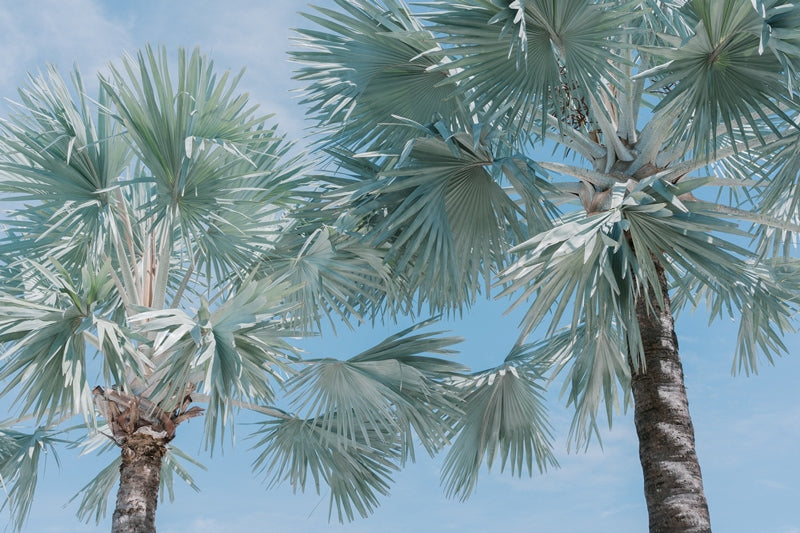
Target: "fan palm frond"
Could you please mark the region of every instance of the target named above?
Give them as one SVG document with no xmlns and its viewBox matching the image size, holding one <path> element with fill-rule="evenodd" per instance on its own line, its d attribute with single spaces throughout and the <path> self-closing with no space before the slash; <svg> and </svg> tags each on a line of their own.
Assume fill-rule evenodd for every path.
<svg viewBox="0 0 800 533">
<path fill-rule="evenodd" d="M 454 380 L 454 385 L 459 388 L 464 400 L 465 414 L 453 425 L 457 435 L 444 461 L 441 477 L 447 495 L 465 500 L 474 490 L 484 458 L 489 469 L 499 456 L 502 471 L 509 463 L 512 474 L 522 475 L 524 469 L 532 476 L 534 461 L 541 472 L 558 464 L 552 453 L 551 430 L 544 405 L 544 373 L 548 367 L 547 361 L 530 360 L 518 367 L 515 362 L 528 359 L 529 345 L 518 345 L 511 351 L 504 364 L 499 367 Z"/>
<path fill-rule="evenodd" d="M 291 53 L 301 65 L 295 78 L 308 82 L 304 101 L 308 106 L 308 112 L 319 124 L 325 144 L 342 145 L 351 149 L 381 150 L 384 146 L 400 146 L 417 135 L 413 128 L 404 123 L 403 119 L 425 125 L 442 120 L 451 128 L 468 127 L 470 123 L 460 100 L 456 95 L 448 73 L 430 69 L 438 62 L 427 53 L 439 47 L 433 35 L 422 27 L 402 0 L 352 1 L 336 0 L 341 11 L 317 7 L 318 14 L 305 14 L 307 18 L 320 26 L 322 30 L 302 29 L 298 41 L 302 48 Z"/>
</svg>

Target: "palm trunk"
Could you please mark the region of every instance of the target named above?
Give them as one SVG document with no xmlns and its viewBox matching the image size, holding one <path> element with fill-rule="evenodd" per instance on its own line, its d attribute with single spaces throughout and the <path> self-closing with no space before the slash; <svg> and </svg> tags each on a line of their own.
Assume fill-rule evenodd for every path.
<svg viewBox="0 0 800 533">
<path fill-rule="evenodd" d="M 155 533 L 155 514 L 158 498 L 161 463 L 166 450 L 165 439 L 141 431 L 127 437 L 121 447 L 122 463 L 120 470 L 120 482 L 115 509 L 112 520 L 112 533 Z"/>
<path fill-rule="evenodd" d="M 655 312 L 650 311 L 642 298 L 637 304 L 637 314 L 644 350 L 646 368 L 639 372 L 632 368 L 632 389 L 635 407 L 634 418 L 639 441 L 639 453 L 644 476 L 645 493 L 651 533 L 690 533 L 711 532 L 707 502 L 704 493 L 701 472 L 695 449 L 694 431 L 690 416 L 682 369 L 663 269 L 659 269 L 660 288 L 664 301 L 663 309 L 654 304 Z M 648 300 L 656 302 L 652 291 Z"/>
</svg>

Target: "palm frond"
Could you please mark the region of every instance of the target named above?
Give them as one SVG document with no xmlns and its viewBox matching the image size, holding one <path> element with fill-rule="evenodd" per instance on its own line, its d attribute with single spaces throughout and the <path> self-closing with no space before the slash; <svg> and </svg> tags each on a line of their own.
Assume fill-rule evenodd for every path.
<svg viewBox="0 0 800 533">
<path fill-rule="evenodd" d="M 377 345 L 345 361 L 335 359 L 307 360 L 308 366 L 291 379 L 287 385 L 288 391 L 293 397 L 293 406 L 317 422 L 323 430 L 335 431 L 343 438 L 358 439 L 371 446 L 370 435 L 377 435 L 401 442 L 402 458 L 414 457 L 413 442 L 415 434 L 427 451 L 432 454 L 440 448 L 446 440 L 450 430 L 447 418 L 457 416 L 462 410 L 457 396 L 445 382 L 452 374 L 464 370 L 460 364 L 423 354 L 448 354 L 453 353 L 448 347 L 462 339 L 451 337 L 442 337 L 439 332 L 411 333 L 431 323 L 425 321 L 390 337 Z"/>
<path fill-rule="evenodd" d="M 542 137 L 548 125 L 543 117 L 549 114 L 567 122 L 576 118 L 574 127 L 586 131 L 596 128 L 595 117 L 588 116 L 601 111 L 590 102 L 597 95 L 613 96 L 605 84 L 622 75 L 615 65 L 625 62 L 617 51 L 622 40 L 616 38 L 625 33 L 626 11 L 613 9 L 613 4 L 583 0 L 526 0 L 522 2 L 500 3 L 487 0 L 469 0 L 460 2 L 434 2 L 427 4 L 439 10 L 424 16 L 433 22 L 432 31 L 445 35 L 439 40 L 443 48 L 441 53 L 451 59 L 439 68 L 455 73 L 452 77 L 458 84 L 458 90 L 482 115 L 481 123 L 499 123 L 504 131 L 519 142 L 539 131 Z"/>
<path fill-rule="evenodd" d="M 195 50 L 191 54 L 179 49 L 177 72 L 171 73 L 165 48 L 154 51 L 149 47 L 135 58 L 126 57 L 118 67 L 111 65 L 111 78 L 102 82 L 109 94 L 114 114 L 124 125 L 144 174 L 135 178 L 151 182 L 154 187 L 145 212 L 166 239 L 174 238 L 171 228 L 176 224 L 198 269 L 207 268 L 207 277 L 220 281 L 250 263 L 278 231 L 277 218 L 281 211 L 304 196 L 304 168 L 298 158 L 287 157 L 292 145 L 277 134 L 276 128 L 265 125 L 266 117 L 256 114 L 257 106 L 248 103 L 247 94 L 236 91 L 240 75 L 231 78 L 227 72 L 217 75 L 212 62 Z M 172 249 L 170 240 L 160 245 Z"/>
<path fill-rule="evenodd" d="M 715 151 L 718 144 L 717 126 L 724 126 L 728 137 L 747 139 L 750 132 L 758 132 L 762 123 L 777 133 L 778 127 L 768 115 L 772 114 L 781 121 L 791 123 L 791 119 L 780 106 L 791 99 L 783 78 L 784 68 L 780 59 L 771 53 L 763 53 L 765 22 L 750 2 L 743 0 L 694 0 L 686 5 L 698 21 L 693 35 L 686 43 L 672 49 L 664 48 L 652 51 L 668 60 L 647 73 L 655 78 L 650 90 L 656 91 L 669 90 L 653 111 L 656 113 L 679 110 L 678 118 L 674 126 L 675 139 L 686 138 L 696 157 L 707 157 Z"/>
<path fill-rule="evenodd" d="M 676 307 L 689 304 L 696 307 L 704 303 L 709 315 L 709 322 L 724 316 L 738 320 L 739 326 L 732 367 L 732 374 L 744 371 L 747 375 L 758 372 L 758 362 L 760 353 L 770 364 L 774 363 L 773 356 L 789 352 L 782 339 L 787 333 L 794 332 L 793 323 L 797 313 L 800 289 L 796 281 L 798 270 L 797 259 L 777 259 L 766 262 L 756 263 L 748 262 L 738 265 L 735 284 L 723 279 L 717 280 L 711 284 L 704 284 L 697 281 L 679 287 L 674 299 Z"/>
<path fill-rule="evenodd" d="M 461 101 L 455 94 L 448 72 L 431 70 L 438 61 L 426 53 L 438 48 L 433 35 L 422 27 L 402 0 L 336 0 L 339 11 L 318 7 L 315 14 L 305 14 L 308 19 L 319 25 L 321 29 L 300 29 L 298 42 L 302 48 L 291 52 L 294 60 L 301 64 L 295 77 L 308 83 L 304 100 L 308 107 L 307 113 L 317 122 L 325 144 L 344 146 L 353 150 L 380 150 L 386 146 L 401 146 L 417 134 L 404 120 L 426 125 L 441 120 L 453 128 L 470 126 Z"/>
<path fill-rule="evenodd" d="M 319 421 L 291 418 L 264 422 L 252 436 L 259 439 L 253 447 L 262 450 L 254 462 L 254 468 L 265 475 L 270 486 L 288 481 L 294 489 L 304 491 L 308 482 L 313 480 L 315 490 L 319 494 L 322 481 L 329 486 L 331 493 L 329 511 L 331 516 L 335 505 L 339 521 L 354 520 L 356 511 L 362 518 L 367 516 L 378 506 L 378 496 L 388 494 L 392 474 L 396 471 L 402 454 L 400 444 L 388 435 L 366 432 L 367 443 L 359 432 L 348 438 L 342 435 L 336 426 L 325 429 Z"/>
<path fill-rule="evenodd" d="M 477 484 L 480 469 L 485 459 L 488 469 L 499 456 L 502 471 L 509 463 L 512 474 L 522 475 L 525 470 L 532 476 L 534 461 L 540 472 L 557 465 L 551 449 L 551 427 L 547 419 L 543 395 L 544 372 L 548 369 L 548 362 L 532 360 L 518 366 L 514 363 L 527 358 L 530 345 L 519 345 L 514 348 L 502 366 L 454 380 L 464 398 L 465 414 L 453 425 L 457 435 L 444 461 L 441 477 L 447 496 L 467 500 Z"/>
<path fill-rule="evenodd" d="M 402 295 L 402 280 L 392 275 L 391 269 L 385 262 L 386 251 L 363 243 L 349 235 L 340 233 L 327 226 L 307 228 L 308 224 L 293 224 L 282 232 L 275 246 L 280 252 L 266 254 L 262 260 L 262 270 L 275 278 L 285 276 L 290 285 L 300 288 L 288 298 L 298 304 L 294 313 L 307 328 L 315 326 L 319 329 L 324 316 L 334 329 L 338 319 L 349 325 L 351 320 L 359 321 L 374 320 L 385 311 L 392 313 L 407 306 L 407 298 Z M 292 215 L 302 217 L 302 212 Z"/>
<path fill-rule="evenodd" d="M 182 401 L 186 392 L 197 389 L 209 398 L 206 413 L 206 443 L 213 451 L 217 435 L 230 428 L 237 401 L 270 402 L 274 400 L 273 380 L 282 381 L 285 374 L 291 372 L 289 365 L 295 349 L 283 338 L 299 335 L 285 319 L 292 306 L 284 302 L 294 289 L 284 283 L 268 279 L 245 282 L 212 312 L 208 307 L 208 303 L 203 300 L 194 319 L 179 310 L 145 311 L 130 319 L 142 333 L 158 334 L 154 347 L 154 359 L 157 365 L 151 383 L 146 384 L 149 396 L 161 399 L 162 408 L 169 411 Z"/>
<path fill-rule="evenodd" d="M 57 464 L 59 461 L 55 446 L 68 441 L 55 437 L 58 433 L 44 427 L 40 427 L 29 433 L 12 429 L 6 421 L 0 424 L 0 479 L 5 496 L 0 511 L 8 508 L 10 515 L 10 525 L 14 531 L 21 531 L 24 522 L 30 513 L 38 480 L 42 460 L 50 453 Z"/>
<path fill-rule="evenodd" d="M 116 180 L 130 160 L 130 151 L 109 116 L 94 109 L 85 91 L 78 69 L 72 73 L 72 91 L 54 67 L 49 67 L 46 76 L 31 77 L 28 87 L 20 89 L 18 111 L 2 123 L 0 142 L 5 156 L 0 161 L 0 189 L 5 193 L 4 200 L 13 206 L 15 216 L 4 221 L 6 228 L 2 240 L 2 251 L 8 262 L 10 257 L 25 257 L 42 261 L 48 257 L 56 258 L 68 267 L 79 267 L 103 258 L 103 247 L 108 243 L 108 226 L 113 216 L 113 192 Z M 101 88 L 97 101 L 101 107 L 107 102 L 107 93 Z"/>
</svg>

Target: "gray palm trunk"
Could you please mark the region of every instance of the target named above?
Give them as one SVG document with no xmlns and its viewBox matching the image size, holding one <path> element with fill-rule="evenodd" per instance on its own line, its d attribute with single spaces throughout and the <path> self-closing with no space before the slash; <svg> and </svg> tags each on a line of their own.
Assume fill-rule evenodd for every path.
<svg viewBox="0 0 800 533">
<path fill-rule="evenodd" d="M 162 460 L 166 452 L 166 440 L 147 433 L 136 433 L 127 437 L 121 447 L 120 483 L 117 495 L 116 506 L 112 519 L 112 533 L 155 533 L 155 515 L 157 504 Z"/>
<path fill-rule="evenodd" d="M 701 471 L 695 448 L 694 430 L 690 414 L 665 276 L 662 268 L 657 264 L 663 306 L 659 306 L 654 294 L 648 295 L 652 308 L 641 298 L 637 304 L 637 315 L 644 350 L 645 368 L 636 368 L 630 357 L 634 405 L 634 420 L 639 442 L 639 452 L 644 478 L 645 495 L 649 517 L 649 529 L 651 533 L 702 533 L 711 531 L 708 507 L 704 492 Z"/>
</svg>

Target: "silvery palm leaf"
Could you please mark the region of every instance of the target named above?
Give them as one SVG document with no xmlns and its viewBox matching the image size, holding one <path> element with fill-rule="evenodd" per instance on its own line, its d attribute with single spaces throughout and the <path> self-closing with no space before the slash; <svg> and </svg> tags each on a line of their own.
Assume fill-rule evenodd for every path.
<svg viewBox="0 0 800 533">
<path fill-rule="evenodd" d="M 34 500 L 34 492 L 38 482 L 42 459 L 50 454 L 58 464 L 59 460 L 56 447 L 68 441 L 58 437 L 59 433 L 41 426 L 29 433 L 14 429 L 9 421 L 2 421 L 0 425 L 0 480 L 5 497 L 0 507 L 0 511 L 8 509 L 10 516 L 9 526 L 15 531 L 20 531 L 25 520 L 29 514 Z"/>
<path fill-rule="evenodd" d="M 538 360 L 530 356 L 531 345 L 517 345 L 511 351 L 503 365 L 474 374 L 453 379 L 453 385 L 459 390 L 464 402 L 464 413 L 454 424 L 454 430 L 457 434 L 444 461 L 441 476 L 446 495 L 466 500 L 477 484 L 480 469 L 485 460 L 487 467 L 491 468 L 495 460 L 501 460 L 501 471 L 508 463 L 513 474 L 521 475 L 525 470 L 532 475 L 534 461 L 540 472 L 558 464 L 552 454 L 551 429 L 544 405 L 544 375 L 552 363 L 546 359 Z"/>
<path fill-rule="evenodd" d="M 298 41 L 301 48 L 291 52 L 294 60 L 301 64 L 295 77 L 308 83 L 304 100 L 308 107 L 308 113 L 318 124 L 323 134 L 321 142 L 327 145 L 343 146 L 353 150 L 380 150 L 387 146 L 401 146 L 417 134 L 402 119 L 426 125 L 443 119 L 449 128 L 468 127 L 471 123 L 459 97 L 455 96 L 449 73 L 430 69 L 438 63 L 426 53 L 439 47 L 432 33 L 424 29 L 402 0 L 336 0 L 339 10 L 316 7 L 316 14 L 305 14 L 321 29 L 301 29 Z"/>
<path fill-rule="evenodd" d="M 436 53 L 449 58 L 438 68 L 454 73 L 453 78 L 458 84 L 458 93 L 474 105 L 482 124 L 496 124 L 519 143 L 537 134 L 544 137 L 549 128 L 548 115 L 558 119 L 558 127 L 573 127 L 587 132 L 598 128 L 599 121 L 607 118 L 598 103 L 601 97 L 614 99 L 606 84 L 623 76 L 616 65 L 626 62 L 618 53 L 623 36 L 630 31 L 624 26 L 630 16 L 623 10 L 615 10 L 612 3 L 583 0 L 521 0 L 513 2 L 495 2 L 488 0 L 471 0 L 460 2 L 429 2 L 437 10 L 423 16 L 433 23 L 432 30 L 441 35 L 442 51 Z"/>
</svg>

